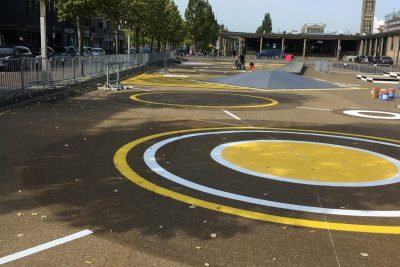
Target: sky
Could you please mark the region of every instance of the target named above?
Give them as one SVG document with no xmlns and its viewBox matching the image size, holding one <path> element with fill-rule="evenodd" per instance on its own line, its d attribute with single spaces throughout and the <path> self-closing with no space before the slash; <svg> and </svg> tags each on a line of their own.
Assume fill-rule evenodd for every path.
<svg viewBox="0 0 400 267">
<path fill-rule="evenodd" d="M 219 23 L 227 26 L 229 31 L 244 32 L 254 32 L 261 24 L 264 17 L 265 13 L 269 12 L 272 18 L 273 32 L 291 32 L 295 30 L 299 31 L 302 25 L 306 23 L 324 23 L 328 26 L 326 32 L 355 33 L 360 31 L 362 0 L 263 0 L 208 0 L 211 5 Z M 376 24 L 383 23 L 385 15 L 400 10 L 400 0 L 377 0 L 376 6 L 375 17 Z M 183 16 L 189 0 L 173 0 L 177 5 Z"/>
</svg>

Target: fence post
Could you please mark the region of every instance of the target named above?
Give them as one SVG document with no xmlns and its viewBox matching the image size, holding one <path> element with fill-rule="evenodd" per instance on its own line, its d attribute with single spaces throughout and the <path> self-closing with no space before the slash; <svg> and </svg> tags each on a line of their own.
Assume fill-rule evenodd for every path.
<svg viewBox="0 0 400 267">
<path fill-rule="evenodd" d="M 106 87 L 109 88 L 110 88 L 109 79 L 109 64 L 107 64 L 106 69 L 107 76 L 106 80 L 107 78 L 106 83 Z"/>
<path fill-rule="evenodd" d="M 75 64 L 75 58 L 72 58 L 72 64 L 73 78 L 74 83 L 76 81 L 76 77 L 75 70 L 76 69 Z"/>
<path fill-rule="evenodd" d="M 26 59 L 22 59 L 20 67 L 20 71 L 21 85 L 21 89 L 24 90 L 25 90 L 25 81 L 24 76 L 25 78 L 24 71 L 24 60 Z"/>
</svg>

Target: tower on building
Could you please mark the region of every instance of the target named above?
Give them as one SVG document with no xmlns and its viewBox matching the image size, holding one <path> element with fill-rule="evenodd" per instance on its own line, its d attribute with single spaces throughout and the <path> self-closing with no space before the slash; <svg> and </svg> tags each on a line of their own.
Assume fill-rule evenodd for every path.
<svg viewBox="0 0 400 267">
<path fill-rule="evenodd" d="M 362 34 L 367 33 L 369 34 L 373 33 L 373 29 L 375 10 L 376 0 L 363 0 L 362 12 L 360 33 Z"/>
</svg>

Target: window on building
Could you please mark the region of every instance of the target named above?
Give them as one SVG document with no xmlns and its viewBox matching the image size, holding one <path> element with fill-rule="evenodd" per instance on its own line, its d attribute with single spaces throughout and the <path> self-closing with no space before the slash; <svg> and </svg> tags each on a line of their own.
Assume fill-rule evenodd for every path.
<svg viewBox="0 0 400 267">
<path fill-rule="evenodd" d="M 98 20 L 98 28 L 102 29 L 103 27 L 103 21 L 102 20 Z"/>
<path fill-rule="evenodd" d="M 39 8 L 39 0 L 29 0 L 28 4 L 28 8 L 32 10 L 38 10 Z"/>
</svg>

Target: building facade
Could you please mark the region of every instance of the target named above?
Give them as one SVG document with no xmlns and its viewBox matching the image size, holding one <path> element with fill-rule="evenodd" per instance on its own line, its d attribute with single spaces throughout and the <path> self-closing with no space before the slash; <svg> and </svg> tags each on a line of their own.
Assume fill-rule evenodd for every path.
<svg viewBox="0 0 400 267">
<path fill-rule="evenodd" d="M 39 0 L 1 0 L 0 17 L 0 46 L 8 46 L 23 45 L 32 48 L 36 48 L 40 47 L 40 23 Z M 110 53 L 115 50 L 114 31 L 107 23 L 103 17 L 88 17 L 82 19 L 82 28 L 81 28 L 84 46 L 95 47 L 101 47 Z M 59 22 L 57 16 L 55 5 L 50 2 L 46 7 L 47 42 L 50 47 L 63 46 L 72 46 L 77 47 L 77 32 L 76 25 L 71 22 Z M 120 51 L 124 51 L 124 34 L 122 31 L 119 36 L 120 40 Z"/>
<path fill-rule="evenodd" d="M 306 23 L 308 24 L 304 24 L 301 29 L 301 33 L 307 33 L 305 34 L 312 33 L 319 33 L 317 34 L 323 33 L 321 34 L 325 33 L 326 29 L 326 24 L 320 23 L 319 24 L 315 23 Z"/>
<path fill-rule="evenodd" d="M 374 20 L 375 10 L 376 0 L 363 0 L 361 23 L 360 33 L 363 34 L 369 34 L 373 33 Z"/>
</svg>

